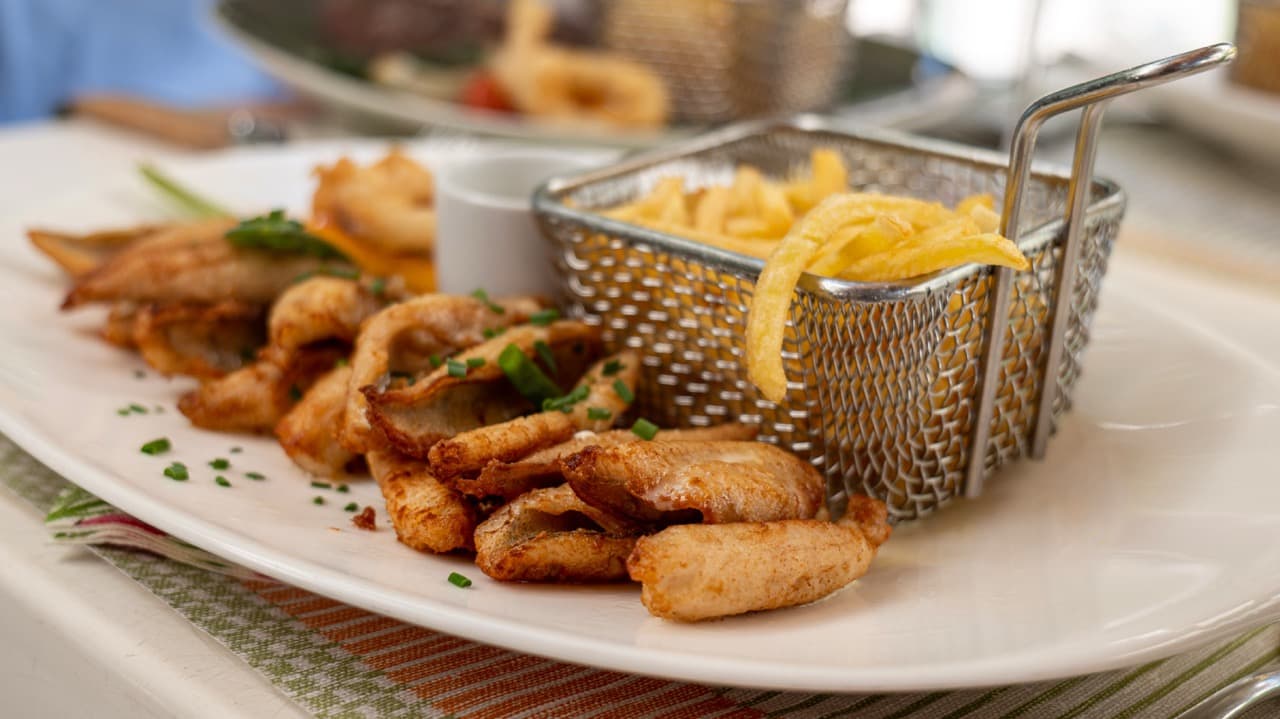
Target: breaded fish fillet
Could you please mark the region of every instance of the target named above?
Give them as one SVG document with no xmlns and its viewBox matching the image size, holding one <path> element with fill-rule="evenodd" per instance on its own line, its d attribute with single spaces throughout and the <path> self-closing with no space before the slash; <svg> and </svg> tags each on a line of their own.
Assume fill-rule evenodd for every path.
<svg viewBox="0 0 1280 719">
<path fill-rule="evenodd" d="M 633 549 L 638 533 L 636 528 L 581 502 L 567 485 L 534 490 L 503 506 L 477 527 L 475 533 L 476 563 L 487 576 L 505 581 L 595 582 L 626 579 L 626 559 Z"/>
<path fill-rule="evenodd" d="M 695 621 L 802 604 L 823 598 L 865 574 L 878 548 L 890 535 L 885 505 L 877 500 L 858 496 L 851 499 L 848 513 L 838 522 L 808 519 L 705 525 L 677 525 L 640 539 L 627 561 L 628 576 L 642 584 L 642 602 L 654 616 L 683 621 Z"/>
<path fill-rule="evenodd" d="M 630 350 L 603 359 L 587 369 L 578 386 L 586 388 L 586 397 L 565 410 L 554 409 L 478 428 L 442 439 L 431 447 L 428 456 L 437 477 L 452 478 L 478 471 L 492 460 L 511 461 L 569 439 L 578 431 L 603 431 L 628 409 L 630 402 L 619 393 L 615 386 L 619 381 L 626 387 L 628 396 L 633 397 L 639 375 L 639 356 Z M 604 367 L 619 367 L 608 376 L 603 373 Z M 605 411 L 603 416 L 592 417 L 591 409 Z"/>
<path fill-rule="evenodd" d="M 495 496 L 510 500 L 532 489 L 562 484 L 565 480 L 560 467 L 560 461 L 590 446 L 608 447 L 642 441 L 640 437 L 630 430 L 612 430 L 603 432 L 581 432 L 565 442 L 537 451 L 517 461 L 506 462 L 491 458 L 474 479 L 457 478 L 453 484 L 460 492 L 476 497 Z M 754 426 L 731 423 L 714 427 L 665 430 L 660 431 L 657 436 L 665 441 L 747 440 L 755 437 L 757 430 Z"/>
<path fill-rule="evenodd" d="M 647 522 L 672 523 L 699 520 L 710 524 L 812 518 L 824 503 L 824 480 L 811 464 L 780 448 L 756 442 L 734 441 L 683 442 L 663 440 L 659 439 L 610 447 L 589 447 L 561 461 L 563 474 L 583 501 L 609 512 Z"/>
<path fill-rule="evenodd" d="M 345 401 L 348 380 L 351 370 L 350 366 L 338 366 L 322 376 L 284 416 L 275 426 L 274 433 L 285 452 L 300 468 L 311 474 L 324 477 L 337 477 L 346 475 L 360 456 L 342 447 L 335 439 Z"/>
<path fill-rule="evenodd" d="M 406 457 L 391 450 L 375 450 L 365 455 L 372 475 L 377 482 L 386 502 L 386 509 L 400 541 L 413 549 L 438 553 L 472 549 L 477 517 L 473 504 L 453 490 L 436 480 L 425 462 Z"/>
<path fill-rule="evenodd" d="M 399 369 L 401 346 L 411 344 L 414 354 L 424 357 L 433 354 L 444 356 L 484 341 L 484 333 L 527 321 L 530 315 L 542 308 L 543 303 L 536 298 L 522 297 L 498 300 L 492 305 L 474 298 L 432 294 L 420 296 L 388 307 L 368 318 L 361 327 L 351 359 L 352 370 L 339 440 L 349 451 L 365 453 L 379 444 L 367 415 L 367 401 L 361 390 L 365 387 L 378 385 L 393 370 Z"/>
</svg>

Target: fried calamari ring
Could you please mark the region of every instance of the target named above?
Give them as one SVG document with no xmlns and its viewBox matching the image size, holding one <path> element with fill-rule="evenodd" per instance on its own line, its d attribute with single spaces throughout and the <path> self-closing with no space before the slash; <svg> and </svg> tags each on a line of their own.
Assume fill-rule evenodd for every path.
<svg viewBox="0 0 1280 719">
<path fill-rule="evenodd" d="M 362 322 L 384 307 L 386 301 L 356 281 L 333 277 L 317 276 L 295 284 L 283 292 L 272 306 L 268 321 L 268 342 L 272 356 L 282 363 L 300 348 L 313 343 L 334 340 L 349 344 L 354 341 Z"/>
<path fill-rule="evenodd" d="M 298 352 L 286 367 L 267 359 L 262 359 L 217 379 L 205 382 L 198 388 L 179 399 L 178 408 L 195 426 L 216 431 L 270 432 L 293 405 L 299 392 L 304 392 L 322 375 L 331 369 L 346 354 L 340 348 L 321 346 Z"/>
<path fill-rule="evenodd" d="M 331 370 L 318 380 L 275 426 L 274 434 L 285 452 L 298 467 L 311 474 L 324 477 L 339 477 L 351 474 L 358 468 L 360 456 L 345 449 L 334 440 L 345 404 L 347 386 L 351 370 L 350 366 L 339 366 Z"/>
<path fill-rule="evenodd" d="M 435 244 L 436 220 L 434 205 L 434 181 L 431 172 L 394 147 L 382 160 L 362 168 L 346 157 L 327 167 L 316 167 L 315 174 L 320 179 L 312 200 L 312 221 L 319 225 L 334 224 L 348 234 L 390 252 L 421 255 L 431 252 Z"/>
</svg>

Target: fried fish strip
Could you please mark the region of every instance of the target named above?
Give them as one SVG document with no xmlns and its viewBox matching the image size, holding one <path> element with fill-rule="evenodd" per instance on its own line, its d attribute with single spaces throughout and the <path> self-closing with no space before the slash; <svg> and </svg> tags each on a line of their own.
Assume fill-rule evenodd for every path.
<svg viewBox="0 0 1280 719">
<path fill-rule="evenodd" d="M 448 355 L 460 349 L 478 344 L 484 340 L 483 333 L 523 322 L 544 305 L 536 298 L 518 297 L 495 301 L 500 313 L 478 299 L 445 295 L 423 295 L 384 309 L 367 319 L 360 328 L 351 360 L 352 369 L 343 416 L 343 426 L 338 438 L 342 445 L 352 452 L 364 453 L 377 446 L 378 441 L 367 415 L 367 401 L 362 391 L 364 387 L 379 384 L 390 371 L 401 369 L 403 350 L 408 348 L 425 363 L 429 354 Z"/>
<path fill-rule="evenodd" d="M 530 357 L 537 357 L 536 347 L 543 343 L 553 356 L 561 377 L 574 378 L 579 377 L 587 361 L 597 355 L 600 343 L 595 329 L 581 322 L 560 320 L 545 327 L 527 325 L 513 328 L 501 335 L 466 350 L 411 385 L 391 388 L 362 387 L 368 407 L 367 416 L 391 446 L 410 456 L 424 458 L 436 442 L 470 430 L 511 420 L 535 409 L 514 387 L 499 364 L 498 358 L 507 347 L 515 346 Z M 459 364 L 464 368 L 460 376 L 455 369 Z"/>
<path fill-rule="evenodd" d="M 351 370 L 350 366 L 338 366 L 322 376 L 275 426 L 274 433 L 285 453 L 303 470 L 315 476 L 336 477 L 348 475 L 360 456 L 348 451 L 334 440 L 345 402 L 347 386 Z"/>
<path fill-rule="evenodd" d="M 677 525 L 640 539 L 627 561 L 628 576 L 642 584 L 642 602 L 652 615 L 664 618 L 689 622 L 803 604 L 823 598 L 865 574 L 878 549 L 891 532 L 884 503 L 858 495 L 850 500 L 849 512 L 838 522 L 808 519 L 705 525 Z"/>
<path fill-rule="evenodd" d="M 150 304 L 142 306 L 131 320 L 131 340 L 149 366 L 165 375 L 187 375 L 205 379 L 220 377 L 243 366 L 246 356 L 252 358 L 254 351 L 263 343 L 262 307 L 235 301 L 225 301 L 212 305 L 170 304 L 164 305 Z"/>
<path fill-rule="evenodd" d="M 168 228 L 167 225 L 144 224 L 135 227 L 76 235 L 34 228 L 26 232 L 33 245 L 73 278 L 82 276 L 133 243 Z"/>
<path fill-rule="evenodd" d="M 71 309 L 90 302 L 128 300 L 140 302 L 213 304 L 229 300 L 267 306 L 300 275 L 323 267 L 324 261 L 313 256 L 237 248 L 224 235 L 236 222 L 232 219 L 220 218 L 173 226 L 135 243 L 77 279 L 62 305 L 63 309 Z"/>
<path fill-rule="evenodd" d="M 319 376 L 330 370 L 338 359 L 344 356 L 344 351 L 338 348 L 321 346 L 298 353 L 286 367 L 267 359 L 262 359 L 217 379 L 205 382 L 198 388 L 179 399 L 178 408 L 196 427 L 220 431 L 270 432 L 293 404 L 299 392 L 305 392 Z"/>
<path fill-rule="evenodd" d="M 710 524 L 813 518 L 824 502 L 824 481 L 813 465 L 780 448 L 756 442 L 731 441 L 677 442 L 659 440 L 607 447 L 589 447 L 562 461 L 562 471 L 578 496 L 588 503 L 609 512 L 647 522 L 676 523 L 698 519 Z"/>
<path fill-rule="evenodd" d="M 462 432 L 451 438 L 443 438 L 430 448 L 428 457 L 437 476 L 448 479 L 480 470 L 491 461 L 513 461 L 536 451 L 570 439 L 578 430 L 601 431 L 608 428 L 631 404 L 616 391 L 615 383 L 622 382 L 633 398 L 639 374 L 639 356 L 630 350 L 601 360 L 587 370 L 580 385 L 587 387 L 587 396 L 565 411 L 554 409 Z M 589 409 L 605 410 L 604 418 L 598 419 L 591 416 Z M 619 369 L 611 375 L 605 375 L 603 369 L 617 363 Z"/>
<path fill-rule="evenodd" d="M 613 430 L 599 433 L 583 432 L 564 442 L 535 452 L 519 460 L 507 462 L 496 459 L 490 459 L 475 479 L 458 478 L 454 486 L 465 494 L 478 497 L 495 496 L 509 500 L 533 489 L 561 484 L 565 481 L 559 462 L 589 446 L 609 447 L 641 441 L 640 437 L 630 430 Z M 757 434 L 757 427 L 735 423 L 705 428 L 662 430 L 656 436 L 666 441 L 749 440 Z"/>
<path fill-rule="evenodd" d="M 354 341 L 362 322 L 382 308 L 383 302 L 364 286 L 353 280 L 322 276 L 317 276 L 298 283 L 284 291 L 272 306 L 268 322 L 268 340 L 275 353 L 285 359 L 299 348 L 319 341 L 338 340 L 348 344 Z"/>
<path fill-rule="evenodd" d="M 400 541 L 413 549 L 438 553 L 473 549 L 477 519 L 475 507 L 465 498 L 436 479 L 425 462 L 406 457 L 392 450 L 373 450 L 366 456 L 371 473 L 378 484 L 385 499 L 387 512 Z"/>
<path fill-rule="evenodd" d="M 567 485 L 534 490 L 503 506 L 475 529 L 476 564 L 488 576 L 503 581 L 601 582 L 627 578 L 626 561 L 636 542 L 637 529 L 581 502 Z"/>
</svg>

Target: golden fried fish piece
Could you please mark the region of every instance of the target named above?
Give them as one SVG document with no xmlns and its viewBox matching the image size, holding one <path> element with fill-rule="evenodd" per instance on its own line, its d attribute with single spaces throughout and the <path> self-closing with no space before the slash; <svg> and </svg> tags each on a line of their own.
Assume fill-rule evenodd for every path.
<svg viewBox="0 0 1280 719">
<path fill-rule="evenodd" d="M 636 542 L 637 528 L 581 502 L 567 485 L 532 491 L 503 506 L 475 529 L 476 564 L 488 576 L 503 581 L 599 582 L 620 580 L 627 578 L 626 561 Z"/>
<path fill-rule="evenodd" d="M 824 483 L 821 475 L 811 464 L 777 447 L 756 442 L 731 441 L 681 442 L 658 440 L 607 447 L 588 447 L 562 461 L 562 472 L 577 493 L 585 502 L 612 513 L 654 523 L 675 523 L 699 520 L 710 524 L 812 518 L 824 504 Z"/>
<path fill-rule="evenodd" d="M 220 218 L 176 225 L 136 242 L 77 279 L 61 306 L 67 310 L 87 303 L 126 300 L 139 302 L 212 304 L 229 300 L 266 306 L 301 275 L 321 268 L 326 262 L 314 256 L 238 248 L 225 238 L 225 233 L 235 225 L 235 219 Z"/>
<path fill-rule="evenodd" d="M 324 477 L 339 477 L 349 475 L 360 456 L 343 448 L 334 438 L 339 428 L 351 369 L 348 364 L 334 368 L 321 377 L 275 426 L 274 433 L 285 453 L 302 469 L 311 474 Z"/>
<path fill-rule="evenodd" d="M 580 376 L 585 366 L 599 351 L 598 331 L 584 323 L 573 321 L 558 321 L 544 327 L 527 325 L 512 328 L 504 333 L 458 354 L 426 376 L 409 385 L 391 387 L 367 386 L 362 389 L 368 406 L 367 417 L 393 447 L 410 456 L 425 458 L 434 443 L 466 431 L 507 421 L 536 409 L 512 384 L 499 364 L 499 355 L 513 344 L 531 358 L 537 356 L 536 348 L 542 342 L 551 353 L 562 377 L 575 378 Z"/>
<path fill-rule="evenodd" d="M 438 553 L 473 549 L 477 515 L 475 507 L 465 498 L 436 479 L 425 462 L 407 457 L 392 450 L 379 450 L 370 451 L 366 457 L 371 473 L 378 484 L 385 499 L 387 512 L 400 541 L 413 549 Z"/>
<path fill-rule="evenodd" d="M 611 430 L 603 432 L 581 432 L 565 442 L 540 450 L 514 461 L 489 460 L 474 479 L 458 478 L 454 481 L 455 488 L 467 495 L 479 497 L 494 496 L 509 500 L 535 488 L 559 485 L 566 481 L 559 465 L 562 460 L 590 446 L 609 447 L 643 440 L 631 430 Z M 656 436 L 665 441 L 748 440 L 755 438 L 757 427 L 736 423 L 731 423 L 712 427 L 663 430 Z"/>
<path fill-rule="evenodd" d="M 34 228 L 28 230 L 27 235 L 33 245 L 73 278 L 79 277 L 89 272 L 133 243 L 170 227 L 163 224 L 142 224 L 134 227 L 101 231 L 78 235 Z"/>
<path fill-rule="evenodd" d="M 821 599 L 866 574 L 878 548 L 891 534 L 884 503 L 862 496 L 852 497 L 847 514 L 838 522 L 808 519 L 704 525 L 676 525 L 638 540 L 626 563 L 630 578 L 642 584 L 642 602 L 651 614 L 663 618 L 689 622 L 803 604 Z"/>
<path fill-rule="evenodd" d="M 433 294 L 420 296 L 388 307 L 368 318 L 361 327 L 351 359 L 352 369 L 343 416 L 343 426 L 338 438 L 342 445 L 352 452 L 365 453 L 379 444 L 366 412 L 368 403 L 361 389 L 379 384 L 392 371 L 421 369 L 417 362 L 425 364 L 431 354 L 443 356 L 483 342 L 486 329 L 490 332 L 527 321 L 530 315 L 544 306 L 537 298 L 520 297 L 498 300 L 491 304 L 474 298 Z"/>
<path fill-rule="evenodd" d="M 615 383 L 621 382 L 626 386 L 628 395 L 633 398 L 639 374 L 639 356 L 634 352 L 626 351 L 601 360 L 588 369 L 577 386 L 587 388 L 587 395 L 565 411 L 554 409 L 462 432 L 451 438 L 442 438 L 429 449 L 428 457 L 437 476 L 447 479 L 480 470 L 491 461 L 513 461 L 536 451 L 570 439 L 578 431 L 602 431 L 612 426 L 614 420 L 625 412 L 631 404 L 615 389 Z M 588 409 L 602 410 L 607 413 L 603 418 L 593 418 Z M 606 376 L 603 369 L 617 365 L 618 370 Z"/>
<path fill-rule="evenodd" d="M 434 204 L 434 179 L 429 171 L 397 148 L 393 148 L 385 157 L 363 168 L 344 156 L 332 165 L 317 167 L 314 173 L 319 180 L 312 202 L 312 218 L 318 224 L 334 224 L 350 235 L 386 251 L 419 255 L 429 253 L 434 247 L 436 224 Z"/>
<path fill-rule="evenodd" d="M 354 280 L 324 276 L 316 276 L 298 283 L 285 290 L 273 304 L 268 321 L 268 341 L 277 357 L 285 359 L 298 348 L 321 341 L 337 340 L 347 344 L 353 343 L 362 322 L 382 308 L 385 303 L 366 287 Z"/>
<path fill-rule="evenodd" d="M 136 303 L 128 301 L 121 301 L 113 304 L 106 320 L 100 331 L 101 337 L 110 344 L 126 349 L 135 349 L 134 336 L 134 329 L 140 308 Z"/>
<path fill-rule="evenodd" d="M 145 362 L 163 375 L 187 375 L 205 379 L 220 377 L 243 366 L 247 356 L 250 360 L 264 339 L 263 310 L 260 306 L 230 300 L 210 305 L 178 304 L 146 304 L 130 317 L 132 345 L 138 349 Z M 109 319 L 108 329 L 114 324 Z"/>
<path fill-rule="evenodd" d="M 262 359 L 222 377 L 204 382 L 201 386 L 183 396 L 178 403 L 179 410 L 197 427 L 221 431 L 270 432 L 296 401 L 320 376 L 331 369 L 344 354 L 340 348 L 322 346 L 299 352 L 286 367 L 267 359 Z"/>
</svg>

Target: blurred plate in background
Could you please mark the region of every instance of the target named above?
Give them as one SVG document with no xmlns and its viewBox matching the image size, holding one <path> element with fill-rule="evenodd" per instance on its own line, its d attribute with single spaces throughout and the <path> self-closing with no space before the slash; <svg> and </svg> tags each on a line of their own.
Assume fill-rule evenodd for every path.
<svg viewBox="0 0 1280 719">
<path fill-rule="evenodd" d="M 1241 157 L 1258 160 L 1280 168 L 1280 96 L 1236 85 L 1226 73 L 1207 73 L 1181 82 L 1164 85 L 1150 89 L 1148 98 L 1154 110 L 1173 124 L 1224 147 Z"/>
</svg>

